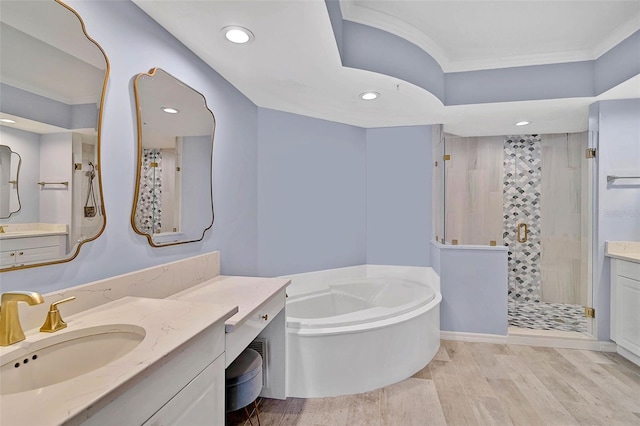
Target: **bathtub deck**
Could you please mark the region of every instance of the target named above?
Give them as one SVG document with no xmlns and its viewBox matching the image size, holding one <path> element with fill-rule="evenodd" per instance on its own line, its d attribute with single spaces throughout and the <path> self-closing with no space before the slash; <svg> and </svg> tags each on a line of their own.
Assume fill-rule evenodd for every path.
<svg viewBox="0 0 640 426">
<path fill-rule="evenodd" d="M 590 351 L 513 345 L 443 341 L 439 352 L 429 365 L 411 378 L 375 391 L 342 397 L 310 399 L 263 400 L 260 407 L 262 425 L 340 426 L 371 425 L 452 425 L 473 424 L 478 425 L 545 424 L 552 425 L 613 424 L 640 425 L 640 368 L 615 354 Z M 240 416 L 232 416 L 230 425 L 245 425 Z"/>
</svg>

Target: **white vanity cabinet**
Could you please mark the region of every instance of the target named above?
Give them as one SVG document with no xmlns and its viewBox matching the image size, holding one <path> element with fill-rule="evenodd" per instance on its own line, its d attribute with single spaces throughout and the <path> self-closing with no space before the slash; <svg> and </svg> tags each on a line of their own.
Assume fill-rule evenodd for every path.
<svg viewBox="0 0 640 426">
<path fill-rule="evenodd" d="M 164 362 L 153 366 L 147 374 L 114 400 L 86 420 L 82 425 L 188 425 L 192 426 L 205 425 L 223 425 L 225 413 L 224 396 L 225 388 L 224 357 L 224 324 L 219 323 L 204 331 L 170 354 Z"/>
<path fill-rule="evenodd" d="M 640 366 L 640 261 L 625 260 L 617 258 L 611 258 L 611 339 L 617 343 L 619 353 Z"/>
<path fill-rule="evenodd" d="M 193 380 L 149 419 L 144 425 L 149 426 L 192 425 L 223 425 L 225 421 L 225 379 L 224 356 L 220 356 Z"/>
<path fill-rule="evenodd" d="M 66 235 L 51 235 L 49 236 L 42 236 L 11 238 L 5 238 L 0 239 L 0 268 L 14 267 L 34 263 L 39 263 L 62 258 L 66 255 Z"/>
</svg>

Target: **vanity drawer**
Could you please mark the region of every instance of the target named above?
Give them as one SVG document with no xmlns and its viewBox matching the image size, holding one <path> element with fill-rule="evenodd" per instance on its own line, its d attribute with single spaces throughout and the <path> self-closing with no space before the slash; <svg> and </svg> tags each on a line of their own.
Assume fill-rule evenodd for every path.
<svg viewBox="0 0 640 426">
<path fill-rule="evenodd" d="M 232 331 L 225 335 L 226 341 L 226 363 L 225 367 L 228 367 L 235 359 L 260 333 L 285 306 L 285 293 L 284 288 L 273 296 L 266 302 L 243 323 Z"/>
</svg>

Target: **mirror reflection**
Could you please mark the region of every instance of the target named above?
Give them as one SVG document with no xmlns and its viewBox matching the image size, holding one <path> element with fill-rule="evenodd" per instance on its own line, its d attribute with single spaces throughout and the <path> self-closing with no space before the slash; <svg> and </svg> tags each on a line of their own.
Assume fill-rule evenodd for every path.
<svg viewBox="0 0 640 426">
<path fill-rule="evenodd" d="M 147 73 L 139 74 L 134 81 L 138 128 L 138 166 L 135 197 L 131 221 L 136 232 L 147 237 L 150 244 L 155 247 L 197 241 L 202 239 L 206 230 L 213 225 L 212 172 L 213 138 L 215 127 L 215 120 L 212 112 L 208 109 L 204 96 L 160 68 L 155 68 Z"/>
<path fill-rule="evenodd" d="M 18 212 L 21 208 L 18 188 L 19 182 L 19 175 L 21 164 L 21 156 L 16 152 L 12 151 L 10 147 L 4 145 L 0 145 L 0 219 L 7 219 L 13 214 Z"/>
<path fill-rule="evenodd" d="M 73 260 L 83 243 L 95 239 L 102 233 L 105 223 L 99 164 L 99 132 L 103 94 L 108 73 L 108 61 L 101 48 L 85 33 L 79 16 L 62 2 L 56 0 L 14 1 L 3 0 L 0 4 L 0 136 L 2 142 L 0 149 L 0 271 Z M 13 152 L 8 159 L 7 152 Z"/>
</svg>

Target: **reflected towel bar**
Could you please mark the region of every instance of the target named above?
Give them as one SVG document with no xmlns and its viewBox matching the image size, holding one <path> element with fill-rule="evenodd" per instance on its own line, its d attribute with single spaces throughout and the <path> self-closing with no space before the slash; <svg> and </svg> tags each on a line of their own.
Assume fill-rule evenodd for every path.
<svg viewBox="0 0 640 426">
<path fill-rule="evenodd" d="M 63 185 L 68 186 L 69 184 L 69 182 L 68 181 L 60 182 L 48 182 L 42 181 L 37 183 L 43 187 L 46 185 Z"/>
<path fill-rule="evenodd" d="M 618 179 L 640 179 L 640 176 L 622 176 L 608 175 L 607 178 L 607 182 L 611 183 Z"/>
</svg>

